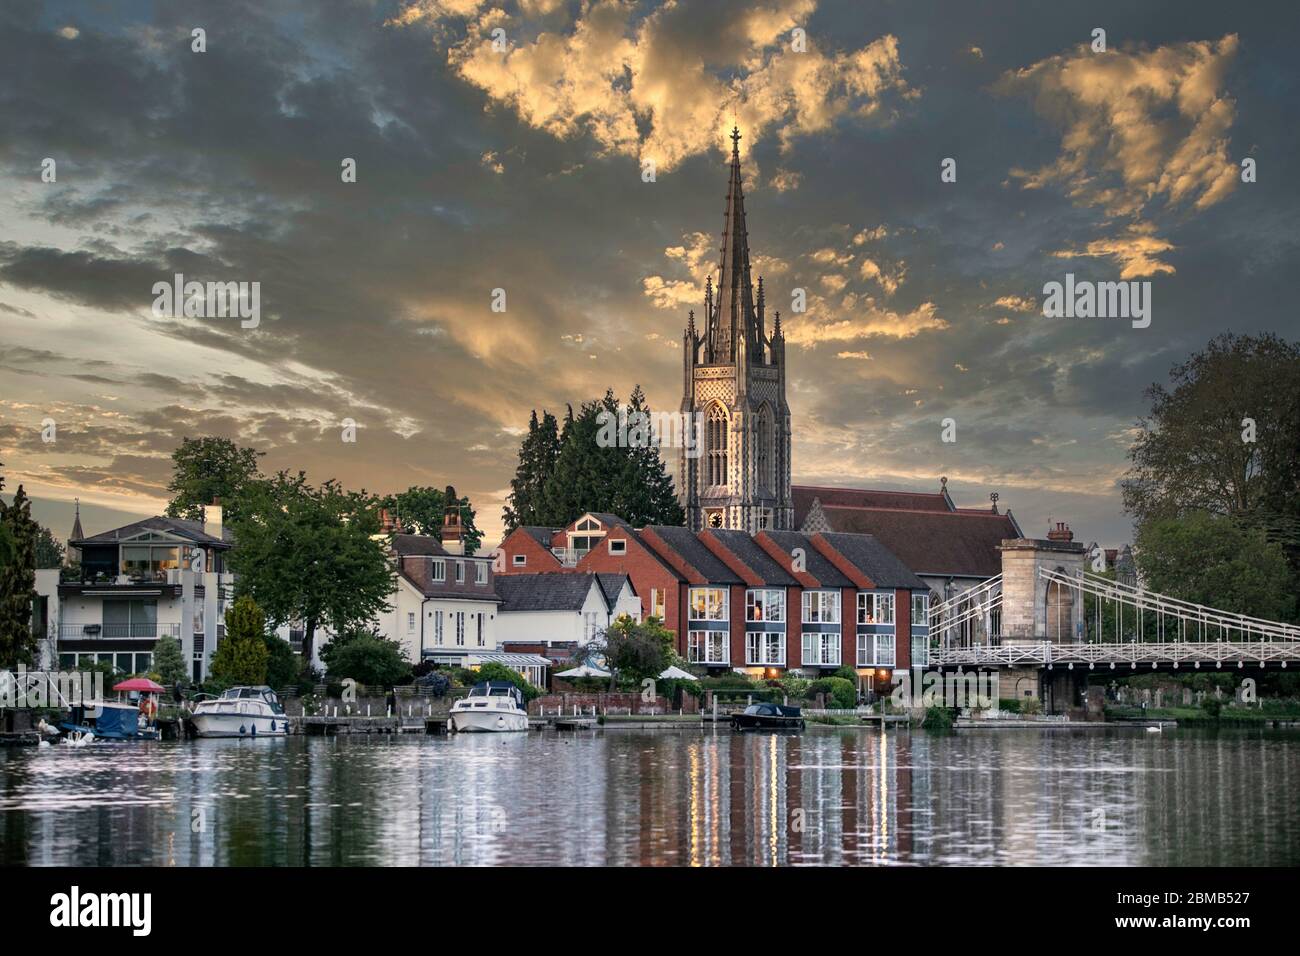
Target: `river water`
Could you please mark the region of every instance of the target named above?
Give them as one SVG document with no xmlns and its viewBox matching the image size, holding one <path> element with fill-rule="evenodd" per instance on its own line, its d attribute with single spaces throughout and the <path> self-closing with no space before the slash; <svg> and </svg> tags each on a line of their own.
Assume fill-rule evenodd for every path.
<svg viewBox="0 0 1300 956">
<path fill-rule="evenodd" d="M 1013 864 L 1271 866 L 1300 864 L 1300 731 L 1178 729 L 1157 734 L 1131 729 L 961 731 L 944 737 L 899 730 L 811 727 L 803 735 L 741 734 L 723 729 L 622 730 L 486 735 L 217 740 L 0 750 L 0 864 L 63 865 L 757 865 Z"/>
</svg>

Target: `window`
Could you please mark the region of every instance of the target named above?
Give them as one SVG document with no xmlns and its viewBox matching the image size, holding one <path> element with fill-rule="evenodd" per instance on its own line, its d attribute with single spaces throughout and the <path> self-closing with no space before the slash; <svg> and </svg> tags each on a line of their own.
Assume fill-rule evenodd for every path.
<svg viewBox="0 0 1300 956">
<path fill-rule="evenodd" d="M 928 666 L 928 640 L 924 637 L 912 638 L 911 649 L 911 662 L 913 666 Z"/>
<path fill-rule="evenodd" d="M 455 581 L 459 584 L 464 583 L 465 579 L 465 567 L 463 561 L 457 561 L 455 570 L 456 574 Z"/>
<path fill-rule="evenodd" d="M 412 636 L 415 632 L 416 616 L 414 612 L 407 612 L 407 634 Z"/>
<path fill-rule="evenodd" d="M 434 621 L 434 640 L 437 645 L 443 645 L 443 610 L 431 611 Z"/>
<path fill-rule="evenodd" d="M 157 601 L 151 600 L 104 600 L 103 605 L 103 620 L 102 635 L 107 638 L 152 638 L 158 636 L 157 625 Z"/>
<path fill-rule="evenodd" d="M 484 616 L 480 612 L 476 617 L 476 639 L 478 647 L 485 647 L 484 622 Z"/>
<path fill-rule="evenodd" d="M 773 467 L 773 428 L 770 408 L 765 404 L 759 412 L 755 429 L 756 457 L 756 475 L 760 490 L 771 492 L 777 487 Z"/>
<path fill-rule="evenodd" d="M 785 616 L 785 591 L 781 589 L 751 589 L 746 592 L 746 620 L 753 622 L 784 622 Z"/>
<path fill-rule="evenodd" d="M 135 656 L 135 666 L 134 673 L 144 673 L 148 671 L 152 668 L 152 653 L 146 652 L 137 652 Z"/>
<path fill-rule="evenodd" d="M 487 584 L 488 580 L 488 565 L 484 562 L 475 562 L 476 572 L 476 584 L 481 585 Z"/>
<path fill-rule="evenodd" d="M 690 591 L 690 603 L 689 620 L 693 620 L 728 621 L 727 596 L 727 588 L 692 587 Z"/>
<path fill-rule="evenodd" d="M 805 591 L 802 596 L 803 623 L 839 623 L 840 617 L 840 593 L 836 591 Z"/>
<path fill-rule="evenodd" d="M 693 663 L 716 664 L 725 664 L 729 661 L 727 631 L 713 630 L 709 631 L 688 631 L 688 660 Z"/>
<path fill-rule="evenodd" d="M 590 641 L 595 638 L 598 628 L 598 614 L 595 612 L 586 612 L 584 616 L 585 622 L 584 633 L 586 641 Z"/>
<path fill-rule="evenodd" d="M 665 597 L 666 593 L 664 589 L 651 588 L 649 615 L 657 617 L 662 621 L 665 616 Z"/>
<path fill-rule="evenodd" d="M 806 666 L 838 666 L 840 662 L 840 637 L 839 633 L 805 632 L 802 636 L 802 664 Z"/>
<path fill-rule="evenodd" d="M 875 642 L 875 665 L 882 667 L 893 667 L 895 663 L 895 637 L 891 634 L 878 634 L 873 635 Z"/>
<path fill-rule="evenodd" d="M 627 547 L 627 543 L 626 539 L 609 539 L 609 550 L 610 554 L 616 554 L 621 555 L 626 554 Z"/>
<path fill-rule="evenodd" d="M 706 424 L 706 486 L 719 486 L 728 484 L 728 435 L 729 425 L 726 413 L 720 405 L 715 404 L 710 408 Z"/>
<path fill-rule="evenodd" d="M 455 640 L 456 646 L 464 646 L 465 642 L 465 616 L 464 612 L 455 612 L 455 623 L 456 633 Z"/>
<path fill-rule="evenodd" d="M 436 582 L 444 582 L 446 579 L 445 561 L 441 559 L 436 559 L 431 562 L 431 579 Z"/>
<path fill-rule="evenodd" d="M 578 522 L 575 526 L 576 530 L 583 531 L 597 531 L 601 529 L 600 523 L 594 519 L 589 517 L 585 517 Z"/>
<path fill-rule="evenodd" d="M 876 624 L 893 624 L 895 620 L 894 609 L 895 594 L 889 593 L 859 592 L 857 596 L 858 614 L 857 623 L 865 625 Z"/>
<path fill-rule="evenodd" d="M 928 625 L 928 594 L 914 594 L 911 597 L 911 626 L 915 627 Z"/>
<path fill-rule="evenodd" d="M 524 554 L 516 554 L 512 556 L 512 562 L 515 567 L 524 567 L 527 563 L 527 556 Z"/>
<path fill-rule="evenodd" d="M 785 662 L 785 648 L 784 633 L 777 631 L 752 631 L 746 633 L 746 664 L 783 666 Z"/>
<path fill-rule="evenodd" d="M 857 664 L 861 667 L 893 667 L 895 663 L 895 637 L 891 634 L 858 634 L 857 639 Z"/>
</svg>

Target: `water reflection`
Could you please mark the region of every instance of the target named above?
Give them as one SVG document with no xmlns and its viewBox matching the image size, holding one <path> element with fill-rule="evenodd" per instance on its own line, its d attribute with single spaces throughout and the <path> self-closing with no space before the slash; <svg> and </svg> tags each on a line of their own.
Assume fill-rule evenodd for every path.
<svg viewBox="0 0 1300 956">
<path fill-rule="evenodd" d="M 1300 757 L 1300 734 L 1283 731 L 1137 733 L 1127 730 L 970 732 L 947 736 L 823 727 L 801 735 L 735 734 L 727 730 L 461 736 L 454 738 L 303 738 L 0 751 L 0 864 L 293 865 L 480 865 L 525 864 L 640 866 L 974 864 L 1290 865 L 1300 862 L 1300 811 L 1293 797 Z"/>
</svg>

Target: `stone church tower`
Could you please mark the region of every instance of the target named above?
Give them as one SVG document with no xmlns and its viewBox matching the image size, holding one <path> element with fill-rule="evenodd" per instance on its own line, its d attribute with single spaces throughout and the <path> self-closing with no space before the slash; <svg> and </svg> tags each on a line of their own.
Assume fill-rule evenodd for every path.
<svg viewBox="0 0 1300 956">
<path fill-rule="evenodd" d="M 717 286 L 706 281 L 703 333 L 698 335 L 693 309 L 684 336 L 684 393 L 681 409 L 699 429 L 696 449 L 680 458 L 678 488 L 689 529 L 793 530 L 790 415 L 786 399 L 785 345 L 778 311 L 770 338 L 765 332 L 763 279 L 759 277 L 756 291 L 752 283 L 739 154 L 740 130 L 732 129 L 733 145 Z"/>
</svg>

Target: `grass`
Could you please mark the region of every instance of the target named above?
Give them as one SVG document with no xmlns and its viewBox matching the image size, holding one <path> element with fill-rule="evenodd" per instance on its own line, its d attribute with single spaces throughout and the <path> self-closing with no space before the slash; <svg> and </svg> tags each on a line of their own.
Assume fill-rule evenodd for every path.
<svg viewBox="0 0 1300 956">
<path fill-rule="evenodd" d="M 1106 719 L 1122 720 L 1127 719 L 1174 720 L 1187 725 L 1254 725 L 1263 724 L 1276 720 L 1300 720 L 1300 706 L 1270 706 L 1266 704 L 1264 708 L 1227 705 L 1223 707 L 1217 720 L 1198 707 L 1143 708 L 1130 706 L 1110 706 L 1105 709 Z"/>
</svg>

